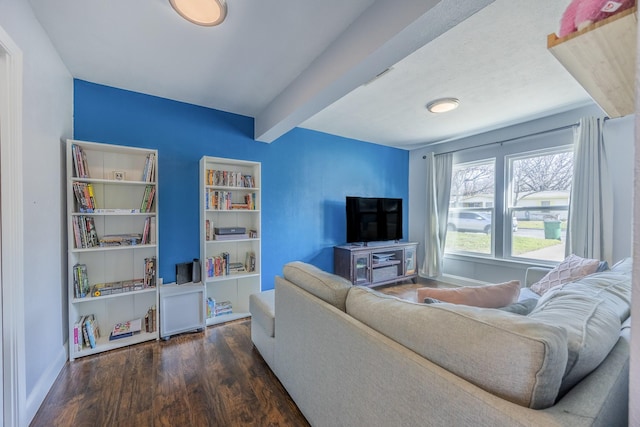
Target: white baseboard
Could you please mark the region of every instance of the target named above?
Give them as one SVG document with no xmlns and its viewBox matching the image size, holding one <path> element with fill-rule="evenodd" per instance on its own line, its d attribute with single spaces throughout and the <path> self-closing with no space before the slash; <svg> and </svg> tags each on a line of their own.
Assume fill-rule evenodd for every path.
<svg viewBox="0 0 640 427">
<path fill-rule="evenodd" d="M 27 425 L 30 424 L 61 371 L 67 360 L 67 342 L 58 353 L 57 357 L 55 359 L 39 379 L 31 392 L 26 399 L 26 409 L 25 414 L 27 421 Z"/>
</svg>

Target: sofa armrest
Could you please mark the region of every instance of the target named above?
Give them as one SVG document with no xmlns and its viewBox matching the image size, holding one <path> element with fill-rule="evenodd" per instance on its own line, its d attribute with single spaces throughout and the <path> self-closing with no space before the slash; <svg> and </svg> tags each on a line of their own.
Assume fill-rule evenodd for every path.
<svg viewBox="0 0 640 427">
<path fill-rule="evenodd" d="M 530 267 L 526 269 L 525 280 L 525 287 L 529 287 L 544 277 L 552 269 L 545 267 Z"/>
</svg>

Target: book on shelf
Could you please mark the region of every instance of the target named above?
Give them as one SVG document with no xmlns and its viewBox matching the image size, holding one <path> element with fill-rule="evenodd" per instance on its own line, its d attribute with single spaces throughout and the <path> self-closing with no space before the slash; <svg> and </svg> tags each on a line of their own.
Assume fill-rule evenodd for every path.
<svg viewBox="0 0 640 427">
<path fill-rule="evenodd" d="M 214 317 L 225 315 L 234 313 L 233 312 L 232 305 L 231 301 L 223 301 L 219 302 L 215 302 L 214 314 Z"/>
<path fill-rule="evenodd" d="M 110 335 L 109 340 L 114 340 L 118 339 L 132 336 L 141 332 L 142 328 L 142 321 L 141 317 L 136 319 L 131 320 L 124 322 L 120 322 L 115 325 L 112 330 Z"/>
<path fill-rule="evenodd" d="M 224 191 L 209 189 L 205 194 L 205 204 L 207 209 L 214 210 L 230 210 L 231 206 L 231 201 L 232 193 L 228 191 Z"/>
<path fill-rule="evenodd" d="M 140 209 L 134 208 L 131 209 L 127 208 L 95 208 L 93 212 L 94 213 L 99 213 L 101 214 L 106 213 L 127 214 L 136 213 L 140 213 Z"/>
<path fill-rule="evenodd" d="M 74 292 L 76 298 L 83 298 L 88 296 L 89 292 L 89 281 L 87 272 L 87 268 L 86 264 L 82 264 L 78 263 L 73 266 L 73 272 Z"/>
<path fill-rule="evenodd" d="M 130 246 L 134 246 L 140 244 L 144 244 L 143 239 L 143 235 L 138 233 L 126 233 L 124 234 L 116 234 L 106 235 L 99 239 L 99 246 L 102 247 Z"/>
<path fill-rule="evenodd" d="M 93 314 L 90 314 L 85 317 L 83 321 L 83 335 L 85 338 L 85 342 L 89 348 L 96 348 L 97 344 L 97 340 L 100 336 L 100 333 L 97 320 Z"/>
<path fill-rule="evenodd" d="M 141 204 L 140 208 L 140 212 L 144 213 L 152 211 L 152 208 L 155 197 L 156 189 L 155 185 L 146 185 Z"/>
<path fill-rule="evenodd" d="M 214 226 L 213 228 L 214 223 L 208 219 L 206 219 L 205 224 L 205 240 L 208 241 L 212 240 L 214 232 Z"/>
<path fill-rule="evenodd" d="M 156 256 L 153 257 L 145 258 L 144 263 L 145 261 L 144 274 L 144 288 L 151 287 L 156 287 Z"/>
<path fill-rule="evenodd" d="M 144 320 L 144 327 L 146 332 L 148 333 L 155 332 L 156 330 L 156 314 L 157 316 L 156 310 L 156 306 L 154 305 L 150 307 L 145 315 Z"/>
<path fill-rule="evenodd" d="M 245 194 L 244 199 L 245 205 L 247 206 L 246 209 L 251 210 L 255 210 L 256 208 L 256 193 Z"/>
<path fill-rule="evenodd" d="M 215 277 L 229 275 L 230 273 L 229 267 L 230 261 L 230 255 L 228 252 L 224 252 L 219 255 L 211 257 L 206 258 L 206 263 L 207 277 Z"/>
<path fill-rule="evenodd" d="M 156 244 L 157 226 L 157 220 L 155 216 L 152 216 L 150 220 L 149 234 L 148 243 L 154 245 L 152 244 Z"/>
<path fill-rule="evenodd" d="M 246 254 L 245 265 L 246 271 L 249 272 L 254 272 L 256 269 L 256 259 L 255 252 L 249 250 Z"/>
<path fill-rule="evenodd" d="M 239 171 L 231 171 L 208 169 L 206 171 L 205 181 L 206 185 L 215 186 L 243 187 L 248 188 L 254 188 L 254 180 L 252 175 L 243 173 Z"/>
<path fill-rule="evenodd" d="M 72 144 L 71 148 L 72 150 L 72 154 L 74 170 L 75 177 L 82 178 L 89 178 L 90 176 L 89 170 L 87 162 L 86 155 L 82 147 L 76 144 Z"/>
<path fill-rule="evenodd" d="M 73 339 L 74 347 L 75 351 L 81 351 L 85 346 L 84 332 L 83 331 L 84 320 L 87 316 L 80 316 L 74 324 L 73 331 Z"/>
<path fill-rule="evenodd" d="M 91 287 L 91 296 L 96 297 L 142 290 L 145 288 L 144 283 L 144 279 L 132 279 L 134 280 L 114 281 L 116 282 L 100 283 L 96 284 Z"/>
<path fill-rule="evenodd" d="M 145 165 L 142 176 L 141 181 L 148 182 L 155 182 L 155 153 L 149 153 L 146 158 Z"/>
<path fill-rule="evenodd" d="M 208 297 L 207 300 L 207 318 L 210 318 L 214 316 L 215 310 L 215 299 L 211 298 L 213 297 Z"/>
<path fill-rule="evenodd" d="M 146 217 L 145 221 L 141 241 L 142 244 L 156 244 L 156 217 Z"/>
<path fill-rule="evenodd" d="M 93 213 L 97 208 L 93 186 L 91 183 L 79 182 L 73 182 L 72 186 L 77 206 L 77 211 L 81 213 Z"/>
<path fill-rule="evenodd" d="M 94 219 L 91 217 L 81 215 L 72 217 L 72 225 L 74 237 L 75 248 L 80 249 L 89 248 L 99 246 L 99 239 L 97 235 Z"/>
<path fill-rule="evenodd" d="M 245 268 L 244 264 L 240 262 L 231 262 L 228 267 L 229 269 L 229 274 L 235 274 L 247 271 L 245 269 Z"/>
</svg>

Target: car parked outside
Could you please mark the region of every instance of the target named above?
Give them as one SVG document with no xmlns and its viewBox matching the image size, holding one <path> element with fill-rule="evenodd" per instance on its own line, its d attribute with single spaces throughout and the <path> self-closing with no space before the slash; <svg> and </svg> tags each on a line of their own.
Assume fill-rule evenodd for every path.
<svg viewBox="0 0 640 427">
<path fill-rule="evenodd" d="M 483 232 L 489 234 L 492 228 L 492 224 L 491 215 L 474 212 L 450 212 L 447 226 L 448 230 L 452 231 Z M 515 232 L 518 230 L 518 220 L 514 215 L 512 218 L 512 231 Z"/>
<path fill-rule="evenodd" d="M 483 232 L 489 234 L 492 228 L 492 224 L 491 217 L 487 215 L 474 212 L 450 212 L 447 226 L 448 230 L 452 231 Z"/>
</svg>

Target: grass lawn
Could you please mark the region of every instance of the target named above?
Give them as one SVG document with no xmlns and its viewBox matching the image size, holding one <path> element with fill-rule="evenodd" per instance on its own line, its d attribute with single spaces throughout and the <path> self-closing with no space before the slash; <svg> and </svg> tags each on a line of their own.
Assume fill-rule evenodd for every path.
<svg viewBox="0 0 640 427">
<path fill-rule="evenodd" d="M 544 222 L 542 221 L 536 221 L 518 220 L 518 228 L 527 229 L 540 229 L 540 230 L 544 229 Z M 561 221 L 561 229 L 566 231 L 567 221 Z"/>
<path fill-rule="evenodd" d="M 491 236 L 483 233 L 478 233 L 460 232 L 448 231 L 447 235 L 446 250 L 473 252 L 482 253 L 491 254 Z M 557 240 L 535 238 L 533 237 L 523 237 L 515 235 L 513 243 L 513 255 L 517 256 L 525 253 L 560 244 L 562 243 Z M 541 225 L 543 221 L 539 221 Z"/>
</svg>

